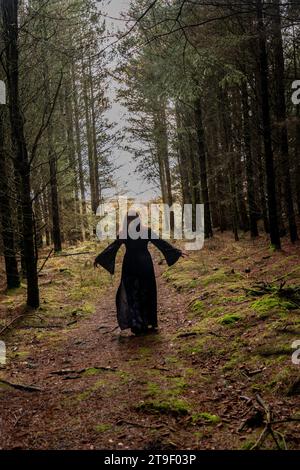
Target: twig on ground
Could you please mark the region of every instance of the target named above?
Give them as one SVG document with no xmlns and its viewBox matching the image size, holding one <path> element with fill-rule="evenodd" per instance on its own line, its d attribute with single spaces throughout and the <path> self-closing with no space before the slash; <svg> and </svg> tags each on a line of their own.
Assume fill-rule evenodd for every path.
<svg viewBox="0 0 300 470">
<path fill-rule="evenodd" d="M 153 426 L 154 425 L 147 425 L 121 419 L 115 423 L 117 424 L 115 425 L 120 426 L 126 424 L 131 426 L 140 427 L 148 429 L 158 429 L 162 428 L 166 426 L 165 424 L 161 424 Z"/>
<path fill-rule="evenodd" d="M 0 331 L 0 336 L 8 329 L 19 319 L 25 316 L 25 314 L 21 314 L 23 315 L 20 315 L 16 317 L 9 323 Z"/>
<path fill-rule="evenodd" d="M 56 371 L 51 372 L 50 375 L 56 375 L 61 376 L 73 374 L 82 374 L 92 369 L 107 371 L 115 372 L 118 369 L 107 366 L 91 366 L 89 367 L 83 368 L 78 370 L 70 369 L 64 369 Z"/>
<path fill-rule="evenodd" d="M 41 267 L 39 268 L 38 273 L 39 274 L 40 274 L 47 262 L 51 256 L 54 250 L 53 248 L 52 248 L 47 256 L 44 261 Z"/>
<path fill-rule="evenodd" d="M 275 443 L 278 450 L 281 450 L 281 447 L 277 439 L 275 434 L 279 432 L 273 430 L 272 427 L 273 422 L 272 421 L 272 415 L 271 410 L 269 405 L 265 403 L 261 396 L 257 393 L 256 398 L 256 399 L 260 406 L 264 409 L 266 417 L 265 427 L 264 428 L 261 434 L 256 442 L 251 448 L 251 450 L 254 450 L 259 448 L 267 437 L 269 435 L 272 437 Z"/>
<path fill-rule="evenodd" d="M 1 383 L 10 387 L 14 388 L 18 390 L 32 392 L 41 392 L 42 390 L 41 388 L 34 386 L 27 385 L 23 384 L 19 384 L 13 383 L 3 379 L 0 379 L 0 383 Z"/>
</svg>

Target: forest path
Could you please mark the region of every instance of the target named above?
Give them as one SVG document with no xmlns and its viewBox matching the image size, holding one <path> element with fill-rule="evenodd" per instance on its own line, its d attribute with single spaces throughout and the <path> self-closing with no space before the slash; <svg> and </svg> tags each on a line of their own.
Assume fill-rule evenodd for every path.
<svg viewBox="0 0 300 470">
<path fill-rule="evenodd" d="M 104 292 L 100 296 L 95 313 L 81 320 L 75 327 L 65 331 L 63 337 L 56 341 L 55 333 L 45 336 L 39 335 L 32 338 L 30 344 L 18 344 L 16 356 L 22 361 L 15 361 L 1 377 L 11 383 L 25 384 L 40 388 L 40 392 L 20 390 L 2 384 L 0 448 L 53 448 L 58 449 L 83 448 L 143 448 L 150 440 L 145 438 L 145 428 L 152 441 L 157 432 L 167 435 L 168 425 L 167 419 L 149 420 L 144 418 L 142 412 L 132 412 L 132 408 L 145 396 L 140 390 L 151 375 L 155 376 L 160 369 L 166 373 L 170 370 L 165 366 L 167 358 L 172 355 L 171 339 L 179 325 L 183 321 L 182 314 L 185 308 L 185 297 L 179 294 L 161 278 L 161 269 L 156 268 L 159 296 L 159 333 L 153 333 L 146 336 L 136 337 L 127 332 L 121 333 L 117 326 L 115 306 L 115 293 L 118 280 Z M 30 353 L 23 354 L 22 349 L 28 349 L 32 346 Z M 124 429 L 129 429 L 125 436 Z"/>
<path fill-rule="evenodd" d="M 288 316 L 278 312 L 268 296 L 263 296 L 265 302 L 258 305 L 266 313 L 258 315 L 253 306 L 254 298 L 246 298 L 243 289 L 262 279 L 268 281 L 281 274 L 298 272 L 299 247 L 288 247 L 284 253 L 271 254 L 263 239 L 260 247 L 254 249 L 248 242 L 238 246 L 214 241 L 199 255 L 195 254 L 170 269 L 157 265 L 159 255 L 155 254 L 159 301 L 159 333 L 136 337 L 116 329 L 115 294 L 118 283 L 117 276 L 112 286 L 102 270 L 95 273 L 87 263 L 74 258 L 57 265 L 57 260 L 50 263 L 42 288 L 45 307 L 35 315 L 16 325 L 7 337 L 8 364 L 0 373 L 0 447 L 27 449 L 194 449 L 249 448 L 254 445 L 262 431 L 263 415 L 254 397 L 258 391 L 274 408 L 277 419 L 288 417 L 297 410 L 299 368 L 291 364 L 291 343 L 299 332 L 299 310 L 288 311 Z M 285 437 L 291 447 L 299 445 L 300 432 L 298 423 L 291 423 L 285 429 Z M 4 380 L 17 384 L 38 386 L 42 391 L 19 390 L 6 384 Z M 11 299 L 3 296 L 1 303 L 7 305 Z M 272 440 L 266 440 L 267 447 L 274 447 Z M 91 308 L 93 300 L 96 311 Z"/>
</svg>

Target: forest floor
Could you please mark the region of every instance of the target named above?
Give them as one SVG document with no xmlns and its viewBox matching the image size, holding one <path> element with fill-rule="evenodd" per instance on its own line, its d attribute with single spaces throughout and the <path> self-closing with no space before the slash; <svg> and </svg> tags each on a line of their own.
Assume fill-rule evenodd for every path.
<svg viewBox="0 0 300 470">
<path fill-rule="evenodd" d="M 118 330 L 115 311 L 115 293 L 118 283 L 122 253 L 118 257 L 118 272 L 113 280 L 102 270 L 93 270 L 94 251 L 100 251 L 100 245 L 90 243 L 65 250 L 66 257 L 51 257 L 40 274 L 41 306 L 37 312 L 24 312 L 25 286 L 13 292 L 2 292 L 0 296 L 0 331 L 13 320 L 24 314 L 0 335 L 7 348 L 7 364 L 0 367 L 0 449 L 144 449 L 148 450 L 203 449 L 300 448 L 300 366 L 292 363 L 292 344 L 300 336 L 299 260 L 300 244 L 292 245 L 285 241 L 281 252 L 271 252 L 267 239 L 262 237 L 253 243 L 246 236 L 238 243 L 234 243 L 230 234 L 218 235 L 199 252 L 194 252 L 171 268 L 167 268 L 158 252 L 153 249 L 159 293 L 159 333 L 138 337 Z M 274 432 L 259 440 L 268 420 L 273 423 L 266 428 Z M 86 251 L 92 252 L 78 256 L 71 256 Z M 259 281 L 266 284 L 255 287 Z"/>
</svg>

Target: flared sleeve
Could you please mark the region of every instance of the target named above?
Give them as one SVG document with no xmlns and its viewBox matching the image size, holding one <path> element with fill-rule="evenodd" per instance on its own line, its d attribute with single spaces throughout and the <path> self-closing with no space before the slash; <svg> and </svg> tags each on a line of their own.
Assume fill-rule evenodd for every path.
<svg viewBox="0 0 300 470">
<path fill-rule="evenodd" d="M 159 238 L 151 238 L 151 243 L 159 249 L 165 258 L 168 265 L 169 266 L 171 266 L 175 264 L 182 255 L 182 251 L 172 246 L 171 244 L 164 240 Z"/>
<path fill-rule="evenodd" d="M 102 252 L 97 256 L 94 263 L 95 267 L 98 265 L 102 266 L 105 269 L 111 274 L 113 275 L 115 271 L 115 262 L 117 253 L 122 244 L 121 240 L 117 239 L 111 244 Z"/>
</svg>

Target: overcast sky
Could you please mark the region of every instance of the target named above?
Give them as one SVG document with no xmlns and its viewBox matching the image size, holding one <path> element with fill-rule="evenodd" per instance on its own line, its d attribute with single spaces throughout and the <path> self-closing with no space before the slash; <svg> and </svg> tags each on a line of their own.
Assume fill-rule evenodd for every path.
<svg viewBox="0 0 300 470">
<path fill-rule="evenodd" d="M 154 188 L 135 173 L 136 164 L 133 161 L 130 154 L 119 149 L 114 149 L 113 160 L 117 166 L 122 166 L 116 173 L 115 178 L 117 185 L 117 189 L 106 191 L 105 196 L 116 196 L 117 191 L 121 191 L 125 190 L 129 196 L 144 200 L 149 200 L 158 194 L 159 190 Z M 127 11 L 131 0 L 105 0 L 99 2 L 99 7 L 103 13 L 115 19 L 107 18 L 106 22 L 110 32 L 116 32 L 120 29 L 126 27 L 124 21 L 118 21 L 118 18 L 121 19 L 121 13 Z M 116 82 L 111 81 L 109 95 L 111 100 L 112 108 L 108 113 L 108 116 L 111 121 L 116 122 L 121 130 L 126 124 L 126 115 L 128 115 L 127 109 L 122 106 L 117 102 L 115 91 L 117 86 Z M 114 64 L 111 64 L 113 69 Z"/>
</svg>

